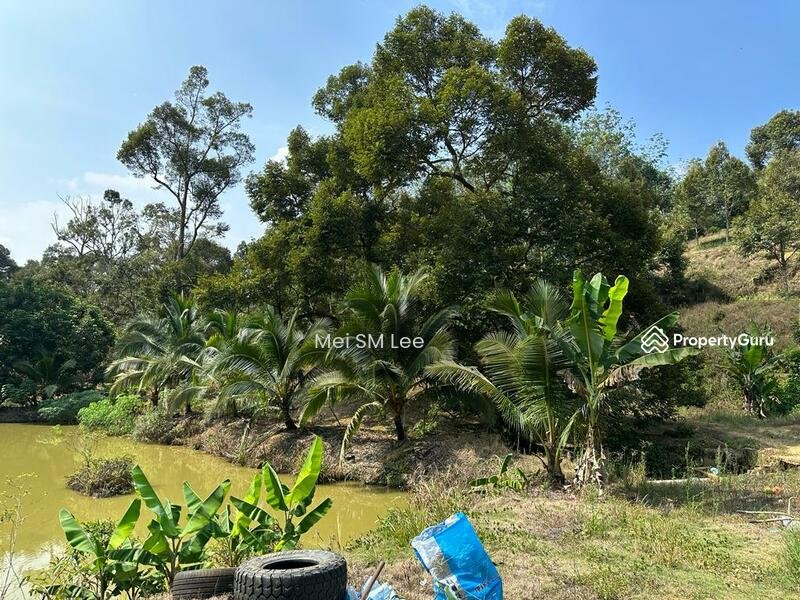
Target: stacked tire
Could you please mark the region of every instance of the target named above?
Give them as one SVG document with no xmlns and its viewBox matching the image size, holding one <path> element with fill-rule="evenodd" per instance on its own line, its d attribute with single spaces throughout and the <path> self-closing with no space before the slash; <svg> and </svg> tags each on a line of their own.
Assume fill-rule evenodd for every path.
<svg viewBox="0 0 800 600">
<path fill-rule="evenodd" d="M 171 589 L 173 600 L 199 600 L 232 593 L 233 589 L 235 568 L 225 568 L 221 569 L 206 569 L 183 571 L 176 574 Z"/>
<path fill-rule="evenodd" d="M 344 558 L 331 552 L 321 551 L 289 551 L 259 557 L 248 560 L 237 568 L 234 576 L 233 593 L 234 600 L 342 600 L 346 597 L 347 567 Z"/>
</svg>

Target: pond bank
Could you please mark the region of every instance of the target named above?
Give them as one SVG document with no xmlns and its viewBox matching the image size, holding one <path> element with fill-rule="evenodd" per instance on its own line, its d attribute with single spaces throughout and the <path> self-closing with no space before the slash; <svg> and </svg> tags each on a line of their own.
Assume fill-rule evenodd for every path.
<svg viewBox="0 0 800 600">
<path fill-rule="evenodd" d="M 462 423 L 457 428 L 438 423 L 435 430 L 418 436 L 412 431 L 405 442 L 398 444 L 387 427 L 380 425 L 363 425 L 348 449 L 342 463 L 338 459 L 345 425 L 323 423 L 288 432 L 282 424 L 244 419 L 227 419 L 208 422 L 200 414 L 173 418 L 173 427 L 157 441 L 164 444 L 184 446 L 223 458 L 237 465 L 258 467 L 267 461 L 280 472 L 294 472 L 302 462 L 305 450 L 315 434 L 324 441 L 326 458 L 320 480 L 325 482 L 346 481 L 403 489 L 455 465 L 468 477 L 477 476 L 485 471 L 485 465 L 508 452 L 499 435 L 486 433 L 484 427 Z M 531 470 L 538 468 L 538 461 L 529 457 Z"/>
</svg>

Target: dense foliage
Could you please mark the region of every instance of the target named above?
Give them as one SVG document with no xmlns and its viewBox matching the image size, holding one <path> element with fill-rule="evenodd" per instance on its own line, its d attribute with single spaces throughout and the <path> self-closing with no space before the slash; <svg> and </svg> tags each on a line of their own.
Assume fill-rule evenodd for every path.
<svg viewBox="0 0 800 600">
<path fill-rule="evenodd" d="M 102 380 L 103 367 L 114 339 L 112 327 L 97 309 L 49 285 L 23 279 L 0 283 L 0 388 L 3 400 L 18 401 L 15 390 L 22 388 L 25 392 L 23 396 L 26 402 L 35 403 L 42 399 Z"/>
<path fill-rule="evenodd" d="M 628 273 L 636 284 L 638 309 L 646 310 L 653 294 L 646 273 L 659 259 L 659 197 L 661 182 L 649 175 L 653 163 L 647 158 L 624 160 L 624 167 L 603 170 L 594 158 L 614 151 L 620 157 L 631 149 L 599 144 L 593 135 L 578 136 L 568 124 L 594 100 L 596 82 L 594 61 L 581 49 L 571 48 L 555 31 L 528 17 L 513 18 L 500 42 L 494 42 L 458 14 L 446 16 L 422 6 L 401 17 L 376 50 L 371 63 L 346 66 L 313 97 L 316 111 L 335 125 L 335 133 L 313 139 L 301 126 L 289 133 L 287 162 L 271 161 L 246 181 L 252 208 L 269 227 L 265 235 L 238 253 L 230 274 L 203 279 L 198 291 L 199 302 L 207 307 L 248 308 L 266 298 L 281 311 L 298 306 L 302 315 L 331 315 L 336 299 L 350 287 L 367 262 L 411 272 L 423 267 L 430 271 L 423 299 L 432 306 L 458 304 L 463 308 L 454 327 L 470 341 L 478 338 L 488 316 L 482 305 L 496 285 L 523 292 L 534 275 L 565 284 L 575 264 Z"/>
</svg>

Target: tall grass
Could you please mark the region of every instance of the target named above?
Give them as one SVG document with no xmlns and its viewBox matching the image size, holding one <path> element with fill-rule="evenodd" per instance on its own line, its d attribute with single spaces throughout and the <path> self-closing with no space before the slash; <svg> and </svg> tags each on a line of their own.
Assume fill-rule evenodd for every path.
<svg viewBox="0 0 800 600">
<path fill-rule="evenodd" d="M 440 522 L 458 511 L 468 512 L 473 500 L 455 474 L 449 472 L 435 479 L 418 484 L 415 488 L 408 504 L 401 507 L 391 507 L 375 528 L 349 545 L 348 549 L 370 563 L 399 557 L 411 553 L 411 540 L 427 527 Z"/>
</svg>

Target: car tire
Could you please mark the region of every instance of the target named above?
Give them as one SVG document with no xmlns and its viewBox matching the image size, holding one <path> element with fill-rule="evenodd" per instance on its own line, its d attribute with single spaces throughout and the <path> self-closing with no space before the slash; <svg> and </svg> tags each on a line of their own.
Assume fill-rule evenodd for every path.
<svg viewBox="0 0 800 600">
<path fill-rule="evenodd" d="M 347 566 L 344 558 L 331 552 L 321 551 L 287 551 L 254 558 L 245 562 L 236 569 L 234 580 L 234 600 L 342 600 L 346 597 L 347 573 Z"/>
<path fill-rule="evenodd" d="M 235 568 L 220 568 L 216 569 L 204 569 L 184 571 L 177 573 L 174 578 L 171 590 L 173 600 L 200 600 L 225 594 L 229 594 L 233 591 Z"/>
</svg>

